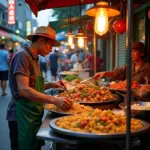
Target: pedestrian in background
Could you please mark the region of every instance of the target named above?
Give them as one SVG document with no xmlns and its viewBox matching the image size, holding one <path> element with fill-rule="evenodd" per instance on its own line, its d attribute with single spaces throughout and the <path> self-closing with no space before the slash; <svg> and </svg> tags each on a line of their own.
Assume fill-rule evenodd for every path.
<svg viewBox="0 0 150 150">
<path fill-rule="evenodd" d="M 89 63 L 90 69 L 90 76 L 91 78 L 94 74 L 94 54 L 91 54 L 90 56 L 86 58 L 84 62 L 82 63 L 83 65 L 87 63 Z M 96 72 L 97 72 L 101 71 L 103 66 L 104 66 L 104 62 L 100 57 L 100 53 L 97 49 L 96 54 Z"/>
<path fill-rule="evenodd" d="M 5 45 L 4 44 L 0 44 L 0 78 L 1 84 L 2 96 L 4 96 L 8 94 L 5 92 L 6 88 L 6 86 L 8 78 L 8 72 L 9 58 L 9 54 L 7 50 L 5 50 Z"/>
<path fill-rule="evenodd" d="M 50 70 L 52 78 L 52 81 L 56 81 L 58 68 L 58 62 L 59 58 L 58 51 L 57 50 L 53 50 L 55 51 L 49 55 L 49 60 Z"/>
<path fill-rule="evenodd" d="M 48 56 L 42 57 L 44 56 L 39 55 L 39 63 L 41 72 L 44 78 L 45 82 L 47 82 L 47 66 L 48 60 Z"/>
</svg>

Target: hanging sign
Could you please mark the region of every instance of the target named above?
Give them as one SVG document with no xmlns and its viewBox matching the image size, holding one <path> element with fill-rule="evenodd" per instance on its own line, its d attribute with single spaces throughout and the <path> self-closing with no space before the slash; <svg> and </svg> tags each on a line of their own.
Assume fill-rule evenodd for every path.
<svg viewBox="0 0 150 150">
<path fill-rule="evenodd" d="M 16 1 L 14 0 L 8 0 L 8 24 L 15 24 L 16 22 L 16 3 L 15 5 Z"/>
<path fill-rule="evenodd" d="M 27 30 L 26 35 L 30 35 L 31 33 L 31 21 L 27 21 L 26 24 L 26 32 Z"/>
</svg>

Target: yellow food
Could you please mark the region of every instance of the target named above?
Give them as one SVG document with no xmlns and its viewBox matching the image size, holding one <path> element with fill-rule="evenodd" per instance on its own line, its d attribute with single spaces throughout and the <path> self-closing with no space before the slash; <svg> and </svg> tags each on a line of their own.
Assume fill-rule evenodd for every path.
<svg viewBox="0 0 150 150">
<path fill-rule="evenodd" d="M 78 114 L 91 111 L 94 109 L 92 107 L 88 106 L 81 105 L 77 103 L 73 103 L 71 109 L 67 110 L 64 110 L 59 108 L 52 104 L 46 104 L 44 107 L 45 109 L 54 111 L 58 112 L 62 112 L 74 114 Z"/>
<path fill-rule="evenodd" d="M 96 109 L 95 110 L 88 113 L 80 114 L 82 115 L 77 115 L 66 117 L 60 118 L 60 119 L 56 121 L 56 125 L 60 127 L 65 129 L 70 130 L 77 132 L 83 132 L 99 134 L 104 133 L 115 133 L 126 132 L 126 117 L 118 114 L 114 114 L 112 111 L 108 110 L 100 111 L 102 110 Z M 131 131 L 134 131 L 143 128 L 143 125 L 140 120 L 132 119 L 131 120 Z"/>
</svg>

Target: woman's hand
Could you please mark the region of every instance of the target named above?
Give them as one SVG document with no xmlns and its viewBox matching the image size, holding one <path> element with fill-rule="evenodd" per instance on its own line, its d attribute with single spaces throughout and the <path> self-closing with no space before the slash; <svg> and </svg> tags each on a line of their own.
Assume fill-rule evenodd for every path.
<svg viewBox="0 0 150 150">
<path fill-rule="evenodd" d="M 72 104 L 72 101 L 64 97 L 56 97 L 54 101 L 54 105 L 55 105 L 59 108 L 66 110 L 71 108 Z"/>
<path fill-rule="evenodd" d="M 100 78 L 106 77 L 106 72 L 98 72 L 100 73 L 96 73 L 94 77 L 96 79 L 102 79 Z"/>
</svg>

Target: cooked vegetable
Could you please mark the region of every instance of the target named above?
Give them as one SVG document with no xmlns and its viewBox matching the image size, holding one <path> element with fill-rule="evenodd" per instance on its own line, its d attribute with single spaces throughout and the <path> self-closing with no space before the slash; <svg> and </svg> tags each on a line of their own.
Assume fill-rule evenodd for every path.
<svg viewBox="0 0 150 150">
<path fill-rule="evenodd" d="M 76 75 L 69 75 L 65 77 L 62 79 L 70 82 L 76 79 L 81 79 Z"/>
</svg>

